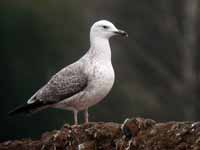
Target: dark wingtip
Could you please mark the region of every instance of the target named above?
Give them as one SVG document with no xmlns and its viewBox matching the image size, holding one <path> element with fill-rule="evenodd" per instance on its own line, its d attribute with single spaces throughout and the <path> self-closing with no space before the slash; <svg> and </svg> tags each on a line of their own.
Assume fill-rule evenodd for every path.
<svg viewBox="0 0 200 150">
<path fill-rule="evenodd" d="M 49 104 L 44 104 L 44 103 L 40 101 L 36 101 L 36 102 L 30 104 L 26 104 L 16 107 L 15 109 L 10 111 L 9 113 L 8 111 L 8 115 L 13 116 L 13 115 L 22 114 L 31 114 L 38 111 L 43 110 L 40 108 L 43 108 L 47 105 Z"/>
<path fill-rule="evenodd" d="M 23 104 L 25 105 L 21 105 L 17 107 L 13 110 L 12 110 L 9 112 L 8 113 L 9 116 L 13 116 L 19 114 L 26 114 L 31 112 L 27 109 L 29 107 L 28 104 Z"/>
<path fill-rule="evenodd" d="M 8 116 L 13 116 L 15 114 L 13 110 L 9 111 L 8 114 L 7 112 Z"/>
</svg>

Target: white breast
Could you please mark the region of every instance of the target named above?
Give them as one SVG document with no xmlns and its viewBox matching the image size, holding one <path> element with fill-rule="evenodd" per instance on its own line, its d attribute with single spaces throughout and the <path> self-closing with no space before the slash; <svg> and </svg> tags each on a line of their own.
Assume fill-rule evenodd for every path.
<svg viewBox="0 0 200 150">
<path fill-rule="evenodd" d="M 85 107 L 89 107 L 96 104 L 102 100 L 110 91 L 114 83 L 114 77 L 115 79 L 114 72 L 114 71 L 111 63 L 103 64 L 99 62 L 92 65 L 96 65 L 92 67 L 90 67 L 94 69 L 87 72 L 91 74 L 89 75 L 91 78 L 89 80 L 88 86 L 85 91 L 86 92 L 84 97 L 82 101 L 88 106 Z"/>
</svg>

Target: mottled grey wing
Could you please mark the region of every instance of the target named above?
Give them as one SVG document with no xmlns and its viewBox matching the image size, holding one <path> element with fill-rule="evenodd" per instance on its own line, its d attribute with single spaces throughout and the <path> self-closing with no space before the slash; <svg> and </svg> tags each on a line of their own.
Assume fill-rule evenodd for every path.
<svg viewBox="0 0 200 150">
<path fill-rule="evenodd" d="M 36 101 L 41 101 L 45 103 L 43 104 L 52 104 L 70 97 L 83 90 L 87 85 L 87 77 L 83 72 L 81 66 L 74 64 L 69 66 L 68 67 L 63 69 L 51 78 L 51 80 L 42 88 L 33 96 L 29 102 L 29 103 L 33 103 Z"/>
</svg>

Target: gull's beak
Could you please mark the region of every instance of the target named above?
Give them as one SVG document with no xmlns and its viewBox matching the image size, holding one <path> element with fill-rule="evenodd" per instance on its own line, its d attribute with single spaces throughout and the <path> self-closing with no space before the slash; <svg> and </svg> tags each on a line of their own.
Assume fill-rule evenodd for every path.
<svg viewBox="0 0 200 150">
<path fill-rule="evenodd" d="M 119 30 L 114 32 L 116 35 L 119 35 L 123 36 L 128 37 L 128 36 L 127 32 L 126 32 L 122 30 Z"/>
</svg>

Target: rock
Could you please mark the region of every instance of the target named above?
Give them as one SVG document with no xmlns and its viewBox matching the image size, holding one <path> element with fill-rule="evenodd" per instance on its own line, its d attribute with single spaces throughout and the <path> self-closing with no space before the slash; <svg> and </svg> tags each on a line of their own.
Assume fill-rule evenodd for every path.
<svg viewBox="0 0 200 150">
<path fill-rule="evenodd" d="M 200 127 L 199 122 L 175 122 L 157 123 L 151 119 L 137 118 L 131 119 L 126 119 L 123 124 L 116 123 L 110 122 L 106 123 L 102 122 L 83 124 L 83 125 L 72 126 L 65 124 L 60 130 L 56 130 L 49 132 L 43 133 L 40 139 L 36 140 L 26 139 L 11 141 L 11 140 L 0 143 L 0 150 L 67 150 L 120 150 L 130 150 L 128 149 L 140 150 L 200 150 Z"/>
</svg>

